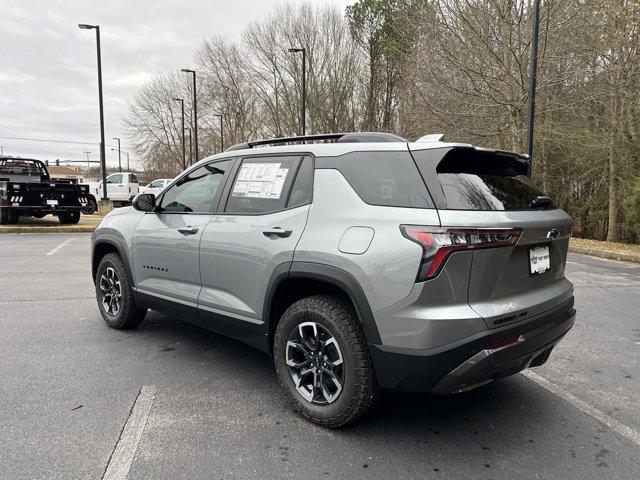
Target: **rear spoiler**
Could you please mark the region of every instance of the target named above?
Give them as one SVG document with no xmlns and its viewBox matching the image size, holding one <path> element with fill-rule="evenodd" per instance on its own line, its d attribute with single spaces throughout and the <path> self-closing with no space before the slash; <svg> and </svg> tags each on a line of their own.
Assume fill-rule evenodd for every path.
<svg viewBox="0 0 640 480">
<path fill-rule="evenodd" d="M 466 167 L 473 169 L 482 168 L 483 160 L 497 160 L 501 163 L 513 169 L 516 173 L 526 175 L 527 173 L 530 160 L 528 155 L 504 150 L 480 147 L 464 146 L 452 147 L 440 160 L 437 164 L 436 168 L 436 172 L 448 171 L 446 173 L 453 173 L 459 168 L 457 163 L 451 156 L 457 157 L 456 153 L 469 152 L 476 152 L 480 157 L 475 159 Z M 488 155 L 489 157 L 483 159 L 482 155 Z M 460 160 L 459 156 L 456 160 Z"/>
<path fill-rule="evenodd" d="M 516 158 L 525 163 L 529 163 L 530 159 L 529 155 L 524 153 L 519 153 L 511 151 L 481 147 L 471 147 L 476 150 L 481 151 L 485 151 L 495 153 L 499 155 L 507 156 L 511 157 Z"/>
</svg>

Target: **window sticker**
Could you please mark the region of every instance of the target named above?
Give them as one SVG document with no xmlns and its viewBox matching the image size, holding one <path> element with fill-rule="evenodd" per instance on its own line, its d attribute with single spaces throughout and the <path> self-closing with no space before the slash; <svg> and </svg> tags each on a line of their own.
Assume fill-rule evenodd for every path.
<svg viewBox="0 0 640 480">
<path fill-rule="evenodd" d="M 244 163 L 241 168 L 232 192 L 232 196 L 238 197 L 271 199 L 280 199 L 289 168 L 281 168 L 281 163 Z"/>
</svg>

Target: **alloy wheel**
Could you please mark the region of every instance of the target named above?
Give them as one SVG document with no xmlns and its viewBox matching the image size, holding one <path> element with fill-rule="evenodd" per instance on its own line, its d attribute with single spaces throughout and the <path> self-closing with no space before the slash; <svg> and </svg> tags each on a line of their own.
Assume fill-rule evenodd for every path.
<svg viewBox="0 0 640 480">
<path fill-rule="evenodd" d="M 326 328 L 316 322 L 305 322 L 299 324 L 291 333 L 286 345 L 285 356 L 290 375 L 299 394 L 310 403 L 321 405 L 326 405 L 335 401 L 343 389 L 344 381 L 344 364 L 341 351 L 335 338 Z"/>
<path fill-rule="evenodd" d="M 122 301 L 121 283 L 113 267 L 107 267 L 100 278 L 100 290 L 102 293 L 102 305 L 107 313 L 112 316 L 117 316 L 120 310 Z"/>
</svg>

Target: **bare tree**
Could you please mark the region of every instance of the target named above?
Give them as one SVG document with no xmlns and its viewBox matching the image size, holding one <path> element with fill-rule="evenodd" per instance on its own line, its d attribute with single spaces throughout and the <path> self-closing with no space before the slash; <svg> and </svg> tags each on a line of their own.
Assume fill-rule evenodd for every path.
<svg viewBox="0 0 640 480">
<path fill-rule="evenodd" d="M 181 124 L 181 115 L 174 98 L 182 97 L 186 87 L 183 76 L 175 73 L 171 74 L 164 73 L 158 75 L 144 86 L 134 99 L 130 106 L 130 114 L 124 119 L 133 148 L 142 160 L 145 167 L 154 168 L 175 174 L 182 169 Z"/>
<path fill-rule="evenodd" d="M 311 133 L 363 130 L 390 130 L 412 139 L 429 132 L 443 132 L 450 139 L 522 152 L 526 127 L 532 4 L 533 0 L 359 0 L 343 12 L 329 5 L 319 6 L 309 1 L 281 4 L 268 16 L 247 26 L 236 42 L 218 37 L 206 39 L 196 53 L 199 75 L 199 135 L 203 155 L 214 154 L 220 147 L 219 118 L 213 115 L 223 114 L 225 144 L 298 133 L 301 96 L 301 57 L 288 52 L 289 47 L 307 48 L 307 124 Z M 640 122 L 640 38 L 640 2 L 636 0 L 544 0 L 541 13 L 534 165 L 534 177 L 558 204 L 574 216 L 576 234 L 612 240 L 640 238 L 640 140 L 637 129 Z M 173 97 L 184 97 L 187 125 L 192 126 L 191 85 L 183 74 L 160 74 L 141 89 L 132 103 L 126 121 L 136 152 L 150 172 L 180 171 L 181 139 L 179 111 Z"/>
</svg>

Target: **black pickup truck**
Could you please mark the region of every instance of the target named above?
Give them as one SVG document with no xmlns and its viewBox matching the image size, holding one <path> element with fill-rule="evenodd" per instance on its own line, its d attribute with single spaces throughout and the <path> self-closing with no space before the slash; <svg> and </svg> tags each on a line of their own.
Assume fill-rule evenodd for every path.
<svg viewBox="0 0 640 480">
<path fill-rule="evenodd" d="M 81 209 L 88 204 L 89 189 L 88 185 L 78 185 L 75 180 L 52 180 L 45 164 L 40 160 L 6 157 L 0 157 L 0 224 L 16 224 L 20 216 L 29 216 L 41 218 L 48 214 L 57 216 L 61 224 L 71 224 L 78 223 Z"/>
</svg>

